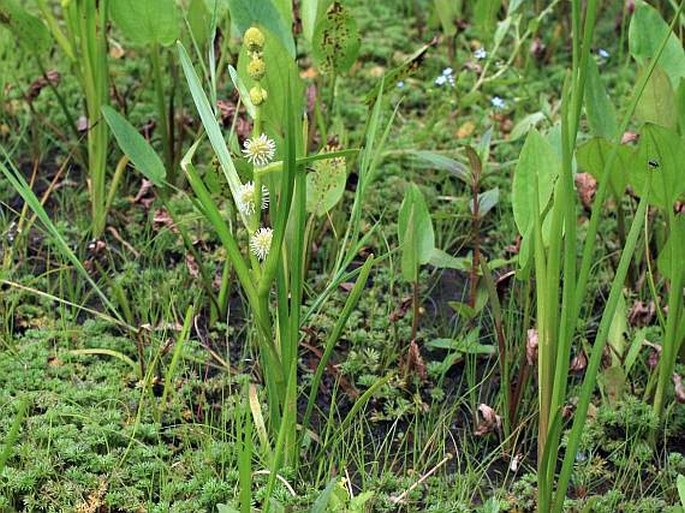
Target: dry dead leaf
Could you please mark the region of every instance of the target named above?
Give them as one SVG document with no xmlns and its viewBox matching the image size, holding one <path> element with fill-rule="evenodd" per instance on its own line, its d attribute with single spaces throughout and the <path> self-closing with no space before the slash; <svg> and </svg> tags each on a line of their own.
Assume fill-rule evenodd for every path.
<svg viewBox="0 0 685 513">
<path fill-rule="evenodd" d="M 595 178 L 588 173 L 583 172 L 577 174 L 575 178 L 575 182 L 581 202 L 586 209 L 590 210 L 592 207 L 593 200 L 595 196 L 597 188 L 597 182 Z"/>
<path fill-rule="evenodd" d="M 534 366 L 537 360 L 538 344 L 538 333 L 536 329 L 529 329 L 527 332 L 526 355 L 526 359 L 529 366 Z"/>
<path fill-rule="evenodd" d="M 495 410 L 486 404 L 483 403 L 478 406 L 478 411 L 480 412 L 482 419 L 480 423 L 474 432 L 474 436 L 482 436 L 501 429 L 501 417 L 496 414 Z"/>
</svg>

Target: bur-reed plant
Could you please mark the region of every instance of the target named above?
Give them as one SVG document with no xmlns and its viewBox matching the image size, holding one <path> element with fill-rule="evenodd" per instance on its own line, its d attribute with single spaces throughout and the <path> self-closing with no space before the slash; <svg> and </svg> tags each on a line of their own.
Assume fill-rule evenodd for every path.
<svg viewBox="0 0 685 513">
<path fill-rule="evenodd" d="M 603 352 L 629 267 L 642 229 L 652 188 L 653 176 L 660 171 L 651 164 L 651 152 L 656 151 L 647 134 L 642 150 L 632 164 L 632 172 L 639 177 L 640 186 L 636 191 L 640 200 L 629 229 L 591 353 L 567 443 L 562 466 L 555 493 L 554 480 L 563 424 L 563 412 L 568 384 L 568 373 L 573 341 L 586 296 L 603 205 L 609 191 L 609 176 L 618 156 L 618 143 L 608 156 L 600 178 L 585 239 L 581 245 L 576 236 L 576 196 L 573 185 L 573 161 L 585 97 L 588 67 L 599 2 L 591 0 L 586 5 L 574 0 L 572 4 L 573 56 L 572 67 L 563 87 L 561 117 L 561 159 L 557 155 L 550 142 L 535 131 L 531 132 L 522 151 L 516 171 L 513 202 L 516 221 L 524 237 L 520 262 L 525 266 L 531 259 L 536 281 L 536 322 L 538 345 L 538 512 L 561 513 L 564 503 Z M 619 140 L 631 120 L 647 82 L 667 42 L 667 36 L 656 50 L 637 84 L 616 135 Z M 644 130 L 646 134 L 656 133 L 646 124 Z M 577 258 L 579 250 L 583 254 L 578 265 Z"/>
<path fill-rule="evenodd" d="M 45 0 L 38 0 L 38 6 L 54 40 L 67 58 L 82 90 L 85 103 L 86 123 L 87 168 L 85 174 L 87 178 L 91 204 L 92 220 L 92 235 L 97 238 L 103 234 L 106 224 L 108 197 L 113 195 L 112 190 L 107 191 L 107 156 L 109 148 L 109 131 L 107 125 L 101 118 L 101 108 L 109 103 L 109 78 L 107 34 L 108 30 L 108 0 L 66 0 L 60 4 L 63 18 L 63 26 L 57 19 L 50 4 Z M 110 183 L 112 188 L 117 188 L 118 177 L 113 177 Z"/>
</svg>

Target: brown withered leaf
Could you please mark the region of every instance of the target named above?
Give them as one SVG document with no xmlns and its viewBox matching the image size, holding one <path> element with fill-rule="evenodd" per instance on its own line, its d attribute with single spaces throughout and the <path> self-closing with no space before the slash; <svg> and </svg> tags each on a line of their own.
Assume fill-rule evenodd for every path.
<svg viewBox="0 0 685 513">
<path fill-rule="evenodd" d="M 353 289 L 354 285 L 354 283 L 352 282 L 344 282 L 339 285 L 339 288 L 345 292 L 349 292 Z"/>
<path fill-rule="evenodd" d="M 56 86 L 60 83 L 61 75 L 57 70 L 49 70 L 44 75 L 39 77 L 32 82 L 26 94 L 26 100 L 30 103 L 34 101 L 40 94 L 43 89 L 49 85 Z"/>
<path fill-rule="evenodd" d="M 482 403 L 478 407 L 478 411 L 480 412 L 482 419 L 478 426 L 474 432 L 474 436 L 482 436 L 501 429 L 501 417 L 496 414 L 495 410 L 486 404 Z"/>
<path fill-rule="evenodd" d="M 631 326 L 636 327 L 643 327 L 652 323 L 656 313 L 656 306 L 653 300 L 651 300 L 646 304 L 642 301 L 639 300 L 634 302 L 628 315 L 628 320 Z"/>
<path fill-rule="evenodd" d="M 133 199 L 133 203 L 142 205 L 145 209 L 149 209 L 155 198 L 153 186 L 152 182 L 144 178 L 138 191 Z"/>
<path fill-rule="evenodd" d="M 422 357 L 418 346 L 415 340 L 412 340 L 410 344 L 407 359 L 407 374 L 414 374 L 418 376 L 423 383 L 427 378 L 427 372 L 425 363 Z"/>
<path fill-rule="evenodd" d="M 588 173 L 582 172 L 576 175 L 575 180 L 576 185 L 581 202 L 586 209 L 590 210 L 597 190 L 597 182 L 595 178 Z"/>
<path fill-rule="evenodd" d="M 574 356 L 571 362 L 570 367 L 571 372 L 580 372 L 584 371 L 587 366 L 588 361 L 585 352 L 582 350 Z"/>
<path fill-rule="evenodd" d="M 406 296 L 401 299 L 399 304 L 391 314 L 390 314 L 388 318 L 390 322 L 394 323 L 403 318 L 407 313 L 412 303 L 412 296 Z"/>
<path fill-rule="evenodd" d="M 678 373 L 674 373 L 672 377 L 674 385 L 675 398 L 678 403 L 685 403 L 685 387 L 682 382 L 682 378 Z"/>
<path fill-rule="evenodd" d="M 630 131 L 626 131 L 622 136 L 621 140 L 621 144 L 627 144 L 639 141 L 639 134 L 635 132 Z"/>
<path fill-rule="evenodd" d="M 163 208 L 159 208 L 154 211 L 153 217 L 153 229 L 158 231 L 164 227 L 168 228 L 170 230 L 174 233 L 179 232 L 167 210 Z"/>
<path fill-rule="evenodd" d="M 194 278 L 198 278 L 200 274 L 198 264 L 194 257 L 191 253 L 186 253 L 185 258 L 185 263 L 190 275 Z"/>
</svg>

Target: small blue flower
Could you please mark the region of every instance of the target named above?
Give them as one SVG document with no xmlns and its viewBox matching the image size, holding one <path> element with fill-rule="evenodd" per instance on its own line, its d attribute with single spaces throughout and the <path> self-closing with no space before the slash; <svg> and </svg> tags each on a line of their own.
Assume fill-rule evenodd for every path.
<svg viewBox="0 0 685 513">
<path fill-rule="evenodd" d="M 474 52 L 474 58 L 477 60 L 482 60 L 486 59 L 488 54 L 486 50 L 482 47 L 477 49 Z"/>
<path fill-rule="evenodd" d="M 447 81 L 447 77 L 444 75 L 439 75 L 435 80 L 435 85 L 439 86 L 443 86 Z"/>
<path fill-rule="evenodd" d="M 453 74 L 453 70 L 451 67 L 447 67 L 442 71 L 442 75 L 446 77 L 452 76 Z"/>
<path fill-rule="evenodd" d="M 496 96 L 491 99 L 491 103 L 492 107 L 496 110 L 502 110 L 506 107 L 506 103 L 501 97 L 497 96 Z"/>
<path fill-rule="evenodd" d="M 405 86 L 405 82 L 403 81 L 398 81 L 396 85 L 398 87 L 396 88 L 403 89 Z"/>
<path fill-rule="evenodd" d="M 601 47 L 598 51 L 598 54 L 600 58 L 604 59 L 608 59 L 610 56 L 609 52 L 606 50 L 602 48 Z"/>
</svg>

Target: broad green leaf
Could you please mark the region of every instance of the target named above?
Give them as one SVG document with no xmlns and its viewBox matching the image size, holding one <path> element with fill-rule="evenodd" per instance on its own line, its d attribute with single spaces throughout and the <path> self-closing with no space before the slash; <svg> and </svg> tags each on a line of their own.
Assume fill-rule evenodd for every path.
<svg viewBox="0 0 685 513">
<path fill-rule="evenodd" d="M 494 346 L 492 345 L 481 344 L 473 340 L 467 339 L 450 339 L 435 339 L 427 342 L 425 345 L 432 349 L 442 349 L 456 351 L 466 354 L 481 354 L 490 355 L 495 354 L 496 350 Z"/>
<path fill-rule="evenodd" d="M 482 39 L 488 40 L 495 31 L 497 20 L 497 15 L 501 7 L 502 0 L 476 0 L 473 13 L 474 23 Z"/>
<path fill-rule="evenodd" d="M 301 0 L 300 5 L 300 15 L 302 19 L 303 33 L 306 39 L 311 42 L 314 34 L 316 23 L 319 17 L 328 7 L 331 4 L 332 0 Z"/>
<path fill-rule="evenodd" d="M 680 266 L 681 269 L 685 267 L 685 216 L 679 215 L 675 217 L 674 227 L 672 225 L 670 235 L 666 243 L 658 256 L 657 263 L 660 273 L 669 279 L 672 279 L 674 266 Z M 675 263 L 673 259 L 675 256 Z"/>
<path fill-rule="evenodd" d="M 218 505 L 217 503 L 217 513 L 241 513 L 237 509 L 229 505 L 219 503 Z"/>
<path fill-rule="evenodd" d="M 614 107 L 601 80 L 599 69 L 594 59 L 588 59 L 587 80 L 587 86 L 585 100 L 585 107 L 588 118 L 588 121 L 594 135 L 600 137 L 613 141 L 618 134 L 618 124 Z"/>
<path fill-rule="evenodd" d="M 520 234 L 525 235 L 534 221 L 534 216 L 542 215 L 551 197 L 554 186 L 560 167 L 560 161 L 557 153 L 549 141 L 534 129 L 529 132 L 519 157 L 514 174 L 512 190 L 512 203 L 515 221 Z M 536 188 L 538 192 L 538 198 L 534 198 Z M 536 202 L 539 207 L 539 211 L 535 211 Z"/>
<path fill-rule="evenodd" d="M 504 39 L 504 38 L 509 31 L 514 20 L 516 18 L 517 25 L 520 18 L 520 16 L 507 16 L 505 19 L 497 23 L 497 27 L 494 34 L 493 41 L 493 47 L 499 47 Z"/>
<path fill-rule="evenodd" d="M 609 172 L 609 180 L 612 193 L 616 198 L 621 198 L 624 194 L 628 179 L 628 175 L 630 167 L 636 164 L 637 152 L 627 145 L 616 145 L 602 138 L 596 137 L 582 144 L 578 149 L 576 153 L 576 159 L 579 169 L 589 173 L 598 180 L 600 180 L 604 171 L 605 166 L 609 159 L 612 150 L 615 149 L 618 153 L 611 170 Z"/>
<path fill-rule="evenodd" d="M 499 188 L 496 187 L 494 188 L 478 194 L 478 216 L 481 218 L 485 216 L 490 210 L 496 206 L 499 201 Z M 473 212 L 473 203 L 471 200 L 469 204 Z"/>
<path fill-rule="evenodd" d="M 537 127 L 537 125 L 546 119 L 546 115 L 541 110 L 528 115 L 521 119 L 513 128 L 508 141 L 514 141 L 526 135 L 533 128 Z"/>
<path fill-rule="evenodd" d="M 671 208 L 676 200 L 685 192 L 685 169 L 682 165 L 685 160 L 685 145 L 677 133 L 662 126 L 647 123 L 642 130 L 637 155 L 629 169 L 629 182 L 636 194 L 642 194 L 648 172 L 652 172 L 650 203 L 663 208 Z"/>
<path fill-rule="evenodd" d="M 637 105 L 635 113 L 636 117 L 642 121 L 656 124 L 675 129 L 677 122 L 677 117 L 676 100 L 674 91 L 670 81 L 665 72 L 657 65 L 648 80 Z"/>
<path fill-rule="evenodd" d="M 145 46 L 157 44 L 163 46 L 171 45 L 180 36 L 180 21 L 175 0 L 110 0 L 110 11 L 112 18 L 123 34 L 133 45 Z"/>
<path fill-rule="evenodd" d="M 312 506 L 311 513 L 324 513 L 326 512 L 333 493 L 338 483 L 338 479 L 334 477 L 328 484 L 324 490 L 315 501 Z"/>
<path fill-rule="evenodd" d="M 681 78 L 676 94 L 676 101 L 678 124 L 679 128 L 679 132 L 681 136 L 685 135 L 685 78 Z"/>
<path fill-rule="evenodd" d="M 50 34 L 47 28 L 39 18 L 31 14 L 17 0 L 0 0 L 0 25 L 6 26 L 14 35 L 17 41 L 27 50 L 37 54 L 41 54 L 47 51 L 51 44 L 51 39 Z"/>
<path fill-rule="evenodd" d="M 471 179 L 471 174 L 469 168 L 464 164 L 451 158 L 445 156 L 434 152 L 421 150 L 413 153 L 413 154 L 417 159 L 429 164 L 434 168 L 446 171 L 465 183 L 470 185 Z"/>
<path fill-rule="evenodd" d="M 685 476 L 679 474 L 677 478 L 677 488 L 680 501 L 683 508 L 685 508 Z"/>
<path fill-rule="evenodd" d="M 186 13 L 188 24 L 193 37 L 198 45 L 202 45 L 208 42 L 210 35 L 210 30 L 212 17 L 212 13 L 209 9 L 206 0 L 190 0 Z"/>
<path fill-rule="evenodd" d="M 626 344 L 626 334 L 628 330 L 627 321 L 627 310 L 625 298 L 622 294 L 618 302 L 609 330 L 607 342 L 613 350 L 611 352 L 611 360 L 613 366 L 620 366 L 622 358 L 625 352 Z"/>
<path fill-rule="evenodd" d="M 165 186 L 166 171 L 164 165 L 158 155 L 150 145 L 130 123 L 122 116 L 112 108 L 108 106 L 103 106 L 101 110 L 104 117 L 120 147 L 123 152 L 140 172 L 156 186 L 161 187 Z"/>
<path fill-rule="evenodd" d="M 270 0 L 228 0 L 229 9 L 231 14 L 231 19 L 241 34 L 252 26 L 259 26 L 265 28 L 269 31 L 271 37 L 275 37 L 283 46 L 286 50 L 291 60 L 295 58 L 295 46 L 290 26 L 290 20 L 284 20 L 278 7 Z M 267 45 L 269 36 L 267 35 Z"/>
<path fill-rule="evenodd" d="M 400 208 L 398 225 L 401 254 L 401 268 L 403 277 L 408 281 L 417 281 L 419 266 L 429 262 L 435 247 L 434 233 L 431 218 L 424 198 L 418 186 L 412 183 L 407 190 Z"/>
<path fill-rule="evenodd" d="M 437 268 L 445 268 L 454 269 L 466 272 L 471 271 L 472 259 L 469 257 L 455 257 L 438 248 L 434 248 L 430 256 L 428 263 Z"/>
<path fill-rule="evenodd" d="M 664 38 L 668 35 L 668 41 L 659 59 L 658 63 L 665 71 L 669 78 L 674 89 L 678 86 L 681 77 L 685 76 L 685 52 L 676 35 L 671 31 L 669 26 L 662 18 L 658 11 L 642 0 L 638 0 L 631 21 L 629 29 L 629 42 L 630 52 L 633 57 L 640 65 L 645 66 L 648 60 L 656 53 Z"/>
<path fill-rule="evenodd" d="M 344 158 L 338 157 L 329 159 L 319 160 L 315 161 L 312 166 L 312 171 L 307 174 L 307 211 L 318 216 L 323 216 L 333 208 L 341 199 L 344 193 L 347 179 L 347 170 Z"/>
<path fill-rule="evenodd" d="M 459 3 L 452 0 L 434 0 L 435 11 L 441 23 L 442 31 L 445 35 L 445 36 L 452 37 L 457 34 L 457 27 L 455 22 L 458 18 Z"/>
<path fill-rule="evenodd" d="M 357 58 L 361 42 L 356 21 L 351 11 L 339 2 L 335 0 L 327 10 L 317 21 L 312 42 L 314 59 L 321 70 L 325 73 L 343 74 L 349 70 Z"/>
</svg>

